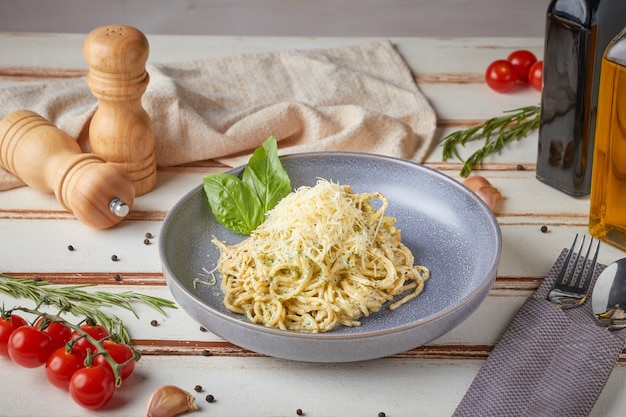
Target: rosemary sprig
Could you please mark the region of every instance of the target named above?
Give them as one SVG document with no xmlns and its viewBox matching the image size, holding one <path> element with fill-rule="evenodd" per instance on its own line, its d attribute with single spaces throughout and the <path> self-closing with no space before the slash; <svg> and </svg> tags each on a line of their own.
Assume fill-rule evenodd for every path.
<svg viewBox="0 0 626 417">
<path fill-rule="evenodd" d="M 165 308 L 176 308 L 175 302 L 165 299 L 146 295 L 129 291 L 120 293 L 114 293 L 103 291 L 88 292 L 84 289 L 95 286 L 90 284 L 65 286 L 55 286 L 50 282 L 41 280 L 23 279 L 14 278 L 4 273 L 0 273 L 0 291 L 14 298 L 22 298 L 31 300 L 38 306 L 50 306 L 57 309 L 60 313 L 69 313 L 77 317 L 83 316 L 106 327 L 113 333 L 115 331 L 121 340 L 128 343 L 130 339 L 127 331 L 118 317 L 100 310 L 104 308 L 121 308 L 131 312 L 137 317 L 139 317 L 132 304 L 139 302 L 151 307 L 163 315 L 166 315 Z"/>
<path fill-rule="evenodd" d="M 465 163 L 460 172 L 460 177 L 467 177 L 471 172 L 486 156 L 497 153 L 509 143 L 524 138 L 539 127 L 540 111 L 540 106 L 527 106 L 521 108 L 505 111 L 505 115 L 489 119 L 485 122 L 465 130 L 456 131 L 442 139 L 442 158 L 444 162 L 453 157 Z M 485 140 L 483 147 L 476 151 L 465 160 L 459 154 L 458 146 L 463 146 L 468 142 L 481 139 Z"/>
</svg>

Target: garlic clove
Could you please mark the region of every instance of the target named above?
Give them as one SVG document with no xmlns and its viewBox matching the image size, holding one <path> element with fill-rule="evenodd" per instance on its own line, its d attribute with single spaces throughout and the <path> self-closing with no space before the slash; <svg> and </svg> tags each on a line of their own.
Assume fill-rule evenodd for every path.
<svg viewBox="0 0 626 417">
<path fill-rule="evenodd" d="M 475 192 L 487 205 L 491 211 L 495 212 L 497 208 L 498 201 L 503 198 L 499 190 L 493 187 L 481 187 Z"/>
<path fill-rule="evenodd" d="M 479 189 L 485 187 L 492 187 L 492 185 L 485 177 L 477 175 L 473 175 L 468 177 L 463 180 L 463 184 L 475 192 Z"/>
<path fill-rule="evenodd" d="M 478 195 L 487 205 L 492 211 L 496 211 L 499 200 L 503 199 L 503 197 L 499 190 L 493 186 L 486 178 L 478 175 L 467 177 L 462 183 Z"/>
<path fill-rule="evenodd" d="M 147 413 L 147 417 L 173 417 L 185 412 L 198 409 L 193 396 L 180 388 L 172 385 L 166 385 L 159 388 L 153 392 L 148 402 Z"/>
</svg>

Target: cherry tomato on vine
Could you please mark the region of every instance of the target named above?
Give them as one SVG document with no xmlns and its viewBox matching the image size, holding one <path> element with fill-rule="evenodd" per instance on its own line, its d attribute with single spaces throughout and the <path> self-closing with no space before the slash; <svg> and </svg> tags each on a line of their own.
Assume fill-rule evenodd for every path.
<svg viewBox="0 0 626 417">
<path fill-rule="evenodd" d="M 120 365 L 134 358 L 134 353 L 131 347 L 123 343 L 118 343 L 111 340 L 107 340 L 102 343 L 104 348 L 115 362 Z M 122 380 L 124 380 L 131 375 L 134 370 L 136 361 L 132 360 L 122 367 L 120 372 Z M 105 355 L 96 355 L 94 358 L 94 365 L 98 365 L 110 370 L 112 373 L 113 371 L 110 365 L 107 361 Z"/>
<path fill-rule="evenodd" d="M 74 373 L 69 384 L 69 392 L 74 401 L 84 408 L 91 409 L 97 409 L 102 407 L 112 398 L 115 388 L 114 376 L 109 370 L 99 366 L 93 366 L 80 369 Z"/>
<path fill-rule="evenodd" d="M 50 383 L 59 388 L 69 390 L 70 381 L 75 372 L 84 367 L 85 355 L 81 350 L 75 349 L 70 352 L 68 352 L 64 346 L 53 351 L 46 361 L 46 376 Z"/>
<path fill-rule="evenodd" d="M 515 85 L 517 81 L 513 64 L 506 60 L 496 60 L 489 65 L 485 74 L 485 80 L 490 88 L 498 92 L 507 92 Z"/>
<path fill-rule="evenodd" d="M 8 348 L 8 342 L 11 335 L 17 328 L 28 325 L 28 322 L 23 318 L 15 314 L 12 314 L 7 317 L 0 317 L 0 356 L 9 357 Z"/>
<path fill-rule="evenodd" d="M 15 363 L 28 368 L 33 368 L 38 367 L 44 364 L 53 350 L 53 343 L 50 336 L 34 327 L 30 326 L 21 326 L 14 331 L 11 335 L 8 342 L 8 352 L 10 357 Z"/>
<path fill-rule="evenodd" d="M 531 52 L 527 50 L 516 50 L 509 55 L 507 59 L 513 66 L 515 74 L 517 81 L 525 83 L 529 81 L 529 73 L 530 69 L 537 61 L 536 56 Z"/>
<path fill-rule="evenodd" d="M 87 323 L 80 325 L 81 330 L 88 334 L 96 340 L 100 341 L 106 339 L 109 335 L 108 330 L 104 327 L 100 325 L 91 325 Z M 92 343 L 82 336 L 82 334 L 75 330 L 71 335 L 71 340 L 77 340 L 73 347 L 83 350 L 85 352 L 89 349 L 93 352 L 97 351 L 96 350 Z"/>
<path fill-rule="evenodd" d="M 531 68 L 529 71 L 529 82 L 532 86 L 534 88 L 538 91 L 542 92 L 543 65 L 543 61 L 537 61 Z"/>
<path fill-rule="evenodd" d="M 53 321 L 52 319 L 48 319 L 48 324 L 42 331 L 47 334 L 52 338 L 54 349 L 63 348 L 66 344 L 71 338 L 72 333 L 72 329 L 68 327 L 64 324 L 60 322 Z M 34 327 L 41 328 L 42 324 L 44 320 L 44 317 L 40 317 L 35 323 Z"/>
</svg>

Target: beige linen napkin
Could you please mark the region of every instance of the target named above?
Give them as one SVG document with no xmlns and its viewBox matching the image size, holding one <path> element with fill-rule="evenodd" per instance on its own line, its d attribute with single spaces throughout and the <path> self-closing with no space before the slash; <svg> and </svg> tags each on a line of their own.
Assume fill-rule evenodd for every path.
<svg viewBox="0 0 626 417">
<path fill-rule="evenodd" d="M 473 381 L 452 417 L 553 417 L 558 416 L 583 417 L 588 415 L 604 387 L 622 351 L 626 337 L 626 329 L 609 331 L 599 326 L 594 316 L 589 299 L 582 307 L 563 310 L 547 300 L 547 295 L 555 282 L 568 250 L 564 249 L 539 288 L 522 306 Z M 592 282 L 592 286 L 605 266 L 598 264 Z"/>
<path fill-rule="evenodd" d="M 326 150 L 344 150 L 376 153 L 423 162 L 431 148 L 436 124 L 436 114 L 416 85 L 410 70 L 392 44 L 386 40 L 362 45 L 327 49 L 305 50 L 238 55 L 223 58 L 179 63 L 146 65 L 151 80 L 142 101 L 154 122 L 157 163 L 160 168 L 204 160 L 215 160 L 230 166 L 245 163 L 253 150 L 272 133 L 278 138 L 280 154 Z M 85 132 L 97 103 L 83 78 L 24 84 L 0 90 L 0 118 L 15 110 L 26 109 L 37 112 L 79 140 L 84 151 L 90 150 Z M 0 172 L 0 190 L 21 185 L 19 181 L 6 172 Z"/>
</svg>

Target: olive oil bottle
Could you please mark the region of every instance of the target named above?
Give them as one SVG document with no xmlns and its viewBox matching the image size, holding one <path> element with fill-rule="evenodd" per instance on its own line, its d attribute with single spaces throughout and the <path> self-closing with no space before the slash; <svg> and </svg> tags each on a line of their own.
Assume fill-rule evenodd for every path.
<svg viewBox="0 0 626 417">
<path fill-rule="evenodd" d="M 589 231 L 591 235 L 626 250 L 626 28 L 609 44 L 603 57 L 599 89 L 598 109 L 591 189 Z"/>
<path fill-rule="evenodd" d="M 605 49 L 609 43 L 626 25 L 626 0 L 552 0 L 548 8 L 544 52 L 543 82 L 536 175 L 537 179 L 567 194 L 578 197 L 588 195 L 590 191 L 594 139 L 597 109 L 597 100 L 601 61 Z"/>
</svg>

